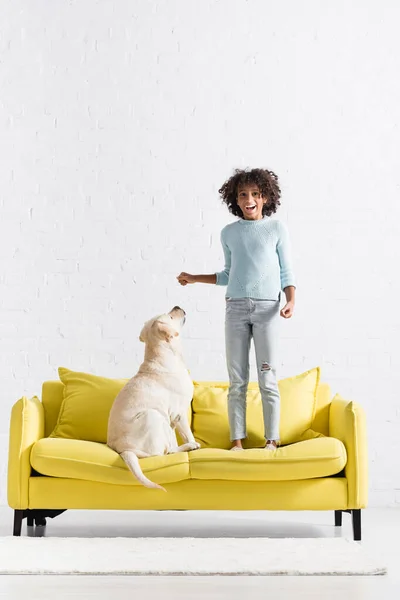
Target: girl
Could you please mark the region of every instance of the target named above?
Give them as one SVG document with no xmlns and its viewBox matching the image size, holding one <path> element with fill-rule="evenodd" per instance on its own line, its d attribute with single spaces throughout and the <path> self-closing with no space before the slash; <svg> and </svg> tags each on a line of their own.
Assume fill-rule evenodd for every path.
<svg viewBox="0 0 400 600">
<path fill-rule="evenodd" d="M 225 259 L 224 271 L 208 275 L 193 275 L 183 272 L 177 278 L 181 285 L 198 282 L 227 286 L 225 328 L 226 358 L 230 384 L 228 396 L 228 413 L 232 446 L 231 450 L 243 450 L 242 441 L 246 436 L 246 397 L 249 378 L 249 352 L 251 339 L 254 340 L 259 385 L 262 402 L 266 443 L 264 448 L 275 451 L 279 442 L 280 398 L 276 376 L 279 317 L 289 318 L 293 315 L 295 300 L 295 282 L 291 264 L 290 245 L 287 230 L 282 222 L 271 218 L 280 204 L 281 192 L 276 174 L 265 169 L 238 170 L 225 182 L 219 192 L 229 211 L 240 219 L 222 229 L 221 238 Z M 286 303 L 280 312 L 281 289 L 286 293 Z"/>
</svg>

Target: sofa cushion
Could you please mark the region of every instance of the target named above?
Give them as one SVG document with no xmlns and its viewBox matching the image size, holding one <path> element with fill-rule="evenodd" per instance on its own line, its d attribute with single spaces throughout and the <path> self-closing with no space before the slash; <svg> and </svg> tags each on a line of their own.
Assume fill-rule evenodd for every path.
<svg viewBox="0 0 400 600">
<path fill-rule="evenodd" d="M 317 367 L 299 375 L 281 380 L 278 384 L 281 398 L 280 435 L 281 444 L 289 444 L 309 438 L 315 435 L 311 429 L 316 403 L 316 397 L 320 379 L 320 369 Z M 192 405 L 193 415 L 193 432 L 196 440 L 200 442 L 203 448 L 216 448 L 227 449 L 231 448 L 227 406 L 227 400 L 229 387 L 229 383 L 201 382 L 195 382 L 194 396 Z M 265 444 L 263 416 L 260 392 L 257 383 L 249 383 L 247 397 L 247 437 L 244 443 L 244 447 L 261 447 Z"/>
<path fill-rule="evenodd" d="M 43 438 L 34 444 L 31 453 L 31 465 L 39 474 L 55 477 L 85 480 L 122 485 L 141 485 L 129 470 L 127 466 L 117 453 L 104 444 L 86 441 L 55 438 Z M 145 475 L 154 482 L 162 485 L 182 481 L 189 478 L 189 471 L 188 454 L 183 452 L 169 455 L 140 459 L 140 465 Z"/>
<path fill-rule="evenodd" d="M 64 385 L 64 398 L 60 410 L 57 423 L 50 437 L 66 438 L 106 443 L 109 412 L 116 396 L 129 379 L 112 379 L 80 372 L 76 372 L 60 367 L 58 371 L 61 380 Z"/>
<path fill-rule="evenodd" d="M 262 449 L 250 449 L 236 452 L 220 449 L 201 449 L 189 453 L 190 474 L 192 479 L 213 480 L 258 481 L 271 481 L 302 480 L 330 476 L 338 473 L 344 468 L 347 458 L 345 446 L 338 439 L 323 436 L 279 448 L 275 452 Z"/>
</svg>

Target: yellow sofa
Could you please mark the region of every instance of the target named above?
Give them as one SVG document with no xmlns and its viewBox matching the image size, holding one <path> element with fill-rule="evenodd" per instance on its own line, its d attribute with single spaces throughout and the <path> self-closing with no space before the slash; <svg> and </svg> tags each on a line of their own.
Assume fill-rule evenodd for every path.
<svg viewBox="0 0 400 600">
<path fill-rule="evenodd" d="M 140 460 L 142 469 L 149 478 L 165 487 L 168 493 L 142 487 L 131 474 L 122 459 L 104 443 L 104 430 L 97 440 L 85 432 L 79 434 L 87 439 L 74 439 L 75 431 L 64 427 L 68 416 L 66 394 L 68 381 L 46 381 L 42 388 L 42 400 L 23 397 L 13 405 L 10 424 L 8 483 L 8 504 L 14 511 L 14 535 L 21 535 L 22 519 L 27 518 L 27 525 L 46 524 L 46 517 L 53 517 L 68 509 L 183 510 L 334 510 L 336 525 L 340 525 L 343 511 L 352 514 L 354 539 L 361 540 L 361 509 L 367 505 L 367 452 L 365 414 L 361 406 L 337 395 L 333 398 L 328 384 L 320 382 L 318 369 L 317 386 L 309 394 L 312 403 L 309 417 L 301 412 L 309 400 L 298 398 L 302 388 L 292 387 L 315 376 L 314 369 L 300 376 L 279 382 L 283 404 L 281 412 L 281 445 L 274 453 L 260 448 L 264 442 L 260 398 L 257 384 L 250 383 L 247 400 L 248 449 L 242 452 L 231 452 L 226 407 L 227 383 L 195 382 L 195 391 L 191 409 L 191 423 L 195 438 L 203 445 L 200 450 Z M 91 413 L 79 415 L 79 427 L 91 425 L 93 410 L 89 402 L 79 400 L 79 410 L 90 409 Z M 103 428 L 112 397 L 96 414 L 103 410 Z M 102 385 L 96 382 L 97 399 Z M 96 436 L 101 427 L 96 421 Z M 118 380 L 120 388 L 125 381 Z"/>
</svg>

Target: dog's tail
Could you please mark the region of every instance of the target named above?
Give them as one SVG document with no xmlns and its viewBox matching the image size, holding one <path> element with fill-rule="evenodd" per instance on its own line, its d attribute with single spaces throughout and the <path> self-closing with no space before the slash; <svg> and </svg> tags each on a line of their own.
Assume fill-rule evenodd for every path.
<svg viewBox="0 0 400 600">
<path fill-rule="evenodd" d="M 151 481 L 146 477 L 142 471 L 138 458 L 133 451 L 127 450 L 120 453 L 121 458 L 123 459 L 128 466 L 130 470 L 140 483 L 146 487 L 156 489 L 160 489 L 166 491 L 162 486 Z"/>
</svg>

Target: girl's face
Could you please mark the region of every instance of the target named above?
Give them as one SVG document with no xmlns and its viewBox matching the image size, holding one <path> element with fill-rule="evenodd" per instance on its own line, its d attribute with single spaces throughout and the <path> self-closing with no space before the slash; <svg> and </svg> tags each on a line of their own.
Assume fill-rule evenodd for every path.
<svg viewBox="0 0 400 600">
<path fill-rule="evenodd" d="M 259 220 L 263 218 L 262 211 L 263 207 L 266 202 L 266 200 L 261 194 L 257 185 L 252 184 L 238 187 L 237 202 L 246 220 Z"/>
</svg>

